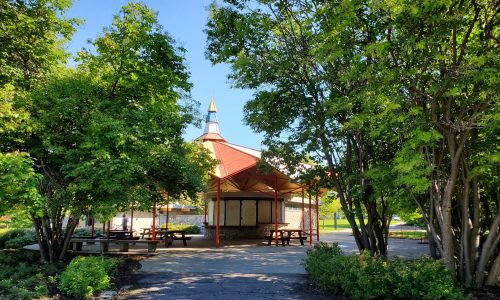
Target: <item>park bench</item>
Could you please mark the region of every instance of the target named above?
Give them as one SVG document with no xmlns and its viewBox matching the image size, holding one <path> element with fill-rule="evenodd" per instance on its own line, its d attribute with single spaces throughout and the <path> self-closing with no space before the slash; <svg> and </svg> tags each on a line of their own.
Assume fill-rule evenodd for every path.
<svg viewBox="0 0 500 300">
<path fill-rule="evenodd" d="M 103 252 L 107 252 L 109 248 L 109 242 L 113 241 L 115 240 L 109 239 L 101 239 L 81 238 L 72 238 L 70 241 L 70 245 L 69 249 L 70 249 L 74 251 L 82 251 L 82 247 L 84 242 L 91 244 L 96 243 L 94 242 L 100 243 L 101 251 Z"/>
<path fill-rule="evenodd" d="M 147 244 L 148 248 L 148 253 L 152 253 L 156 252 L 157 246 L 157 244 L 161 241 L 155 240 L 132 240 L 128 239 L 126 240 L 117 240 L 114 242 L 120 245 L 120 251 L 123 252 L 128 252 L 130 243 L 131 244 Z"/>
</svg>

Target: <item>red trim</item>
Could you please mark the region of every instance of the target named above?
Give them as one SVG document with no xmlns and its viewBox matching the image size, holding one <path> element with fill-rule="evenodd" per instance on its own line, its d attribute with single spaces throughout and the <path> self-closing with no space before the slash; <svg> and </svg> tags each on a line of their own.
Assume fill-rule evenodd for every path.
<svg viewBox="0 0 500 300">
<path fill-rule="evenodd" d="M 216 212 L 216 247 L 219 248 L 220 246 L 220 197 L 221 192 L 220 187 L 221 181 L 222 180 L 218 179 L 217 184 L 217 193 Z"/>
<path fill-rule="evenodd" d="M 304 207 L 305 209 L 304 204 L 304 189 L 302 189 L 302 217 L 301 215 L 302 219 L 302 231 L 305 231 L 305 218 Z"/>
<path fill-rule="evenodd" d="M 155 200 L 153 207 L 153 216 L 152 233 L 152 240 L 155 241 L 156 239 L 156 202 Z"/>
<path fill-rule="evenodd" d="M 278 189 L 277 191 L 278 179 L 276 175 L 275 178 L 275 191 L 274 195 L 275 209 L 275 241 L 277 247 L 278 245 Z"/>
<path fill-rule="evenodd" d="M 130 221 L 131 219 L 130 226 L 130 231 L 134 230 L 133 229 L 133 223 L 134 211 L 132 207 L 131 212 L 131 217 Z"/>
<path fill-rule="evenodd" d="M 205 201 L 204 206 L 204 224 L 208 223 L 206 222 L 207 212 L 207 204 Z"/>
<path fill-rule="evenodd" d="M 166 224 L 165 229 L 168 230 L 169 220 L 169 194 L 167 194 L 167 205 L 166 220 Z"/>
<path fill-rule="evenodd" d="M 312 245 L 312 240 L 313 236 L 312 229 L 312 216 L 311 199 L 311 194 L 309 191 L 309 233 L 310 237 L 309 240 L 309 244 Z"/>
<path fill-rule="evenodd" d="M 108 221 L 108 225 L 107 228 L 108 226 L 107 231 L 107 238 L 109 241 L 110 237 L 110 221 Z"/>
<path fill-rule="evenodd" d="M 319 212 L 318 195 L 318 191 L 317 191 L 315 199 L 316 203 L 316 228 L 317 232 L 316 233 L 318 243 L 319 241 Z"/>
</svg>

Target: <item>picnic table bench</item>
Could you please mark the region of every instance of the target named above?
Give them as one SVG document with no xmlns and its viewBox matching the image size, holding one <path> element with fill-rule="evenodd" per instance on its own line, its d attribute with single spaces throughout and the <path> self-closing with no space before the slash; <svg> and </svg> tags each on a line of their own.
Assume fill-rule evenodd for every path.
<svg viewBox="0 0 500 300">
<path fill-rule="evenodd" d="M 159 235 L 160 240 L 165 240 L 165 246 L 169 246 L 172 245 L 173 241 L 176 240 L 182 240 L 184 246 L 187 246 L 187 241 L 192 239 L 192 237 L 190 236 L 186 236 L 186 231 L 184 230 L 161 230 L 156 233 Z"/>
<path fill-rule="evenodd" d="M 109 242 L 115 241 L 112 239 L 101 239 L 81 238 L 72 238 L 70 241 L 70 245 L 69 249 L 76 251 L 82 251 L 82 247 L 84 242 L 91 244 L 96 243 L 94 242 L 100 243 L 101 251 L 103 252 L 107 252 L 109 248 Z"/>
<path fill-rule="evenodd" d="M 94 239 L 82 238 L 84 239 L 78 238 L 72 238 L 70 241 L 70 249 L 74 251 L 82 251 L 82 247 L 84 242 L 95 242 L 100 243 L 101 252 L 109 252 L 109 243 L 113 242 L 120 245 L 120 252 L 128 252 L 130 244 L 147 244 L 148 248 L 148 253 L 152 253 L 156 252 L 157 245 L 160 241 L 145 240 L 127 239 L 123 240 L 109 239 Z"/>
<path fill-rule="evenodd" d="M 307 237 L 302 235 L 302 230 L 298 229 L 281 229 L 276 232 L 276 230 L 272 229 L 269 236 L 266 236 L 266 239 L 268 239 L 268 245 L 271 245 L 272 241 L 275 239 L 277 233 L 279 233 L 278 240 L 280 240 L 283 246 L 285 246 L 285 241 L 287 246 L 288 244 L 289 246 L 291 238 L 292 239 L 296 239 L 300 241 L 301 245 L 304 245 L 304 240 L 307 240 Z"/>
<path fill-rule="evenodd" d="M 174 230 L 160 229 L 155 231 L 157 240 L 164 240 L 165 242 L 165 246 L 169 246 L 172 245 L 173 241 L 176 240 L 182 240 L 184 246 L 187 246 L 187 241 L 192 239 L 192 237 L 190 236 L 186 236 L 186 231 L 184 230 Z M 151 240 L 152 230 L 151 228 L 143 228 L 143 230 L 140 234 L 143 239 L 147 236 L 146 238 L 147 240 Z"/>
<path fill-rule="evenodd" d="M 148 248 L 148 253 L 152 253 L 156 252 L 157 246 L 157 244 L 161 241 L 155 240 L 116 240 L 115 242 L 119 244 L 120 246 L 120 251 L 123 252 L 128 252 L 130 243 L 131 244 L 147 244 Z"/>
</svg>

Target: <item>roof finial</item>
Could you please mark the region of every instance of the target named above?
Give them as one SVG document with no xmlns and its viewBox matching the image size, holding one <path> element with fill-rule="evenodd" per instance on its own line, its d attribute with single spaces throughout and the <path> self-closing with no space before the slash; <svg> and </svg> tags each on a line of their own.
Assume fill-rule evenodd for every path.
<svg viewBox="0 0 500 300">
<path fill-rule="evenodd" d="M 217 112 L 217 110 L 214 99 L 212 99 L 209 106 L 208 111 L 209 112 Z"/>
</svg>

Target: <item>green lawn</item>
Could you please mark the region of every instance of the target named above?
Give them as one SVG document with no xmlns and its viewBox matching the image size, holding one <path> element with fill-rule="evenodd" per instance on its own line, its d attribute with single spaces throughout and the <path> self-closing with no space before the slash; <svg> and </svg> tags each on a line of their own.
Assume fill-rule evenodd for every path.
<svg viewBox="0 0 500 300">
<path fill-rule="evenodd" d="M 404 238 L 409 239 L 420 240 L 427 236 L 425 231 L 406 231 L 394 230 L 389 232 L 389 237 L 394 238 Z"/>
<path fill-rule="evenodd" d="M 335 231 L 334 225 L 334 221 L 333 219 L 330 219 L 326 220 L 319 220 L 320 229 L 320 233 L 326 233 L 330 232 Z M 337 222 L 337 230 L 344 229 L 349 229 L 351 228 L 347 219 L 343 218 L 344 219 L 338 219 Z M 394 219 L 391 223 L 391 227 L 393 225 L 397 225 L 403 223 L 400 221 L 394 221 Z"/>
<path fill-rule="evenodd" d="M 333 218 L 328 220 L 319 220 L 320 229 L 320 233 L 324 233 L 333 231 L 335 230 L 334 226 L 334 222 Z M 342 229 L 347 229 L 351 228 L 346 218 L 343 219 L 338 219 L 337 222 L 337 230 Z"/>
</svg>

